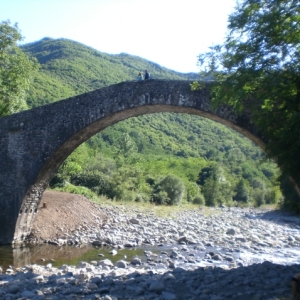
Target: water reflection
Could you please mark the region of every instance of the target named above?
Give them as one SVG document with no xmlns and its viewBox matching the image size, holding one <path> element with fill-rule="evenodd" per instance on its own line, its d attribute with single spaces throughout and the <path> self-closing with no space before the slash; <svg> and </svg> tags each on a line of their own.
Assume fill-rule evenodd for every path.
<svg viewBox="0 0 300 300">
<path fill-rule="evenodd" d="M 83 245 L 79 247 L 69 246 L 60 246 L 62 247 L 46 244 L 41 245 L 20 247 L 16 248 L 9 246 L 0 246 L 0 265 L 5 271 L 9 265 L 10 265 L 16 268 L 29 264 L 34 264 L 45 265 L 51 262 L 56 267 L 60 267 L 62 264 L 77 265 L 79 261 L 85 261 L 89 262 L 93 260 L 99 261 L 104 258 L 98 254 L 103 254 L 105 258 L 109 258 L 113 263 L 126 257 L 126 261 L 130 261 L 134 256 L 143 256 L 143 249 L 121 249 L 116 251 L 119 252 L 115 255 L 110 254 L 111 248 L 106 248 L 102 247 L 97 248 L 87 245 Z"/>
<path fill-rule="evenodd" d="M 105 258 L 109 259 L 114 263 L 123 259 L 129 262 L 137 255 L 144 263 L 147 259 L 143 252 L 146 250 L 158 255 L 157 259 L 160 259 L 162 250 L 167 254 L 164 258 L 169 257 L 174 245 L 167 245 L 162 247 L 154 246 L 147 246 L 131 249 L 126 248 L 117 250 L 117 254 L 113 255 L 109 253 L 112 249 L 107 247 L 95 247 L 87 245 L 82 245 L 78 247 L 70 246 L 56 246 L 48 244 L 41 244 L 41 245 L 13 248 L 10 246 L 0 246 L 0 265 L 5 271 L 10 264 L 15 268 L 22 267 L 29 264 L 34 264 L 45 265 L 50 263 L 57 268 L 64 264 L 77 266 L 79 261 L 84 261 L 88 262 L 101 260 Z M 233 258 L 236 263 L 246 266 L 255 263 L 261 263 L 266 260 L 271 262 L 285 265 L 296 264 L 300 263 L 299 257 L 300 253 L 300 249 L 288 248 L 282 249 L 261 249 L 261 251 L 249 251 L 245 249 L 236 249 L 229 253 Z M 222 260 L 218 261 L 214 261 L 205 257 L 206 253 L 213 252 L 228 256 L 228 249 L 224 249 L 219 247 L 206 247 L 206 249 L 196 250 L 191 245 L 186 252 L 186 248 L 183 252 L 178 244 L 177 245 L 184 259 L 175 260 L 178 266 L 183 266 L 187 261 L 186 256 L 193 253 L 196 265 L 219 265 L 230 264 L 226 261 Z"/>
</svg>

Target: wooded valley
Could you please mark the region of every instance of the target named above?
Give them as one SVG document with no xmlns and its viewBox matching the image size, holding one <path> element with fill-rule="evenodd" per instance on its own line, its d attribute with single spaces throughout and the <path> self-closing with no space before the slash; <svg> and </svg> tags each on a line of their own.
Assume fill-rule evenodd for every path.
<svg viewBox="0 0 300 300">
<path fill-rule="evenodd" d="M 83 194 L 92 199 L 102 196 L 112 199 L 126 201 L 151 202 L 157 204 L 178 204 L 187 202 L 211 206 L 223 204 L 230 205 L 255 205 L 283 203 L 284 197 L 281 193 L 279 179 L 280 171 L 274 162 L 267 159 L 263 151 L 248 139 L 223 125 L 201 117 L 171 113 L 160 113 L 133 118 L 123 121 L 100 132 L 75 150 L 63 164 L 51 182 L 51 188 Z M 200 75 L 192 73 L 184 74 L 169 70 L 144 59 L 126 54 L 112 55 L 106 54 L 70 40 L 45 38 L 34 43 L 23 45 L 22 50 L 27 54 L 38 59 L 41 68 L 34 75 L 34 82 L 26 98 L 29 108 L 57 101 L 123 81 L 135 80 L 139 71 L 149 70 L 152 78 L 200 80 Z"/>
</svg>

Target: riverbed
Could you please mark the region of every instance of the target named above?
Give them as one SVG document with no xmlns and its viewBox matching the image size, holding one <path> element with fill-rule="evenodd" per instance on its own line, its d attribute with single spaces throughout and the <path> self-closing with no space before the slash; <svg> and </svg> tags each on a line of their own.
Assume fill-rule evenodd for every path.
<svg viewBox="0 0 300 300">
<path fill-rule="evenodd" d="M 286 299 L 290 296 L 289 278 L 300 271 L 300 222 L 298 217 L 280 211 L 262 210 L 251 208 L 233 208 L 227 207 L 215 208 L 208 211 L 200 208 L 196 210 L 182 212 L 173 216 L 163 218 L 126 208 L 108 207 L 98 207 L 109 215 L 108 221 L 100 230 L 87 224 L 82 230 L 73 232 L 64 239 L 52 240 L 45 244 L 19 248 L 0 247 L 1 264 L 5 273 L 0 277 L 0 295 L 17 299 L 25 296 L 30 299 L 74 299 L 74 295 L 86 299 L 163 299 L 167 300 L 186 299 Z M 62 280 L 64 285 L 58 284 Z M 51 297 L 47 294 L 51 290 Z M 24 279 L 20 284 L 20 278 Z"/>
</svg>

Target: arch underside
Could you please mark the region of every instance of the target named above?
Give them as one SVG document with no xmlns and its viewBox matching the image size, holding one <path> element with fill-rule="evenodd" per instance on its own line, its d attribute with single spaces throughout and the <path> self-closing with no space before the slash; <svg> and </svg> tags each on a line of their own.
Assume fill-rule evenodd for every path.
<svg viewBox="0 0 300 300">
<path fill-rule="evenodd" d="M 154 113 L 168 112 L 179 113 L 183 113 L 195 115 L 207 118 L 225 125 L 242 134 L 248 138 L 263 149 L 265 149 L 265 145 L 262 140 L 244 128 L 240 127 L 235 123 L 220 117 L 212 113 L 185 106 L 180 106 L 157 104 L 155 105 L 151 104 L 122 110 L 99 119 L 80 130 L 62 144 L 51 156 L 44 164 L 37 176 L 34 184 L 28 189 L 21 206 L 16 224 L 14 236 L 14 242 L 20 242 L 26 238 L 30 234 L 33 222 L 44 191 L 47 187 L 50 181 L 66 158 L 81 144 L 97 133 L 112 125 L 129 118 Z"/>
</svg>

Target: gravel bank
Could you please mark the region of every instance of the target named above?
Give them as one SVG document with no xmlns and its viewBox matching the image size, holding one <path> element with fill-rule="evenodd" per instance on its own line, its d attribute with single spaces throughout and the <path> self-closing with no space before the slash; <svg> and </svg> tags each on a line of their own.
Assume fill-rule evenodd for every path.
<svg viewBox="0 0 300 300">
<path fill-rule="evenodd" d="M 172 216 L 161 218 L 150 212 L 146 213 L 132 207 L 100 205 L 94 208 L 107 217 L 102 225 L 86 222 L 74 229 L 57 237 L 45 241 L 58 245 L 71 244 L 93 244 L 94 246 L 109 245 L 112 250 L 111 255 L 125 247 L 153 246 L 162 248 L 159 254 L 154 254 L 149 250 L 144 252 L 144 259 L 137 257 L 127 262 L 126 258 L 113 264 L 109 257 L 99 256 L 99 260 L 83 262 L 76 266 L 63 266 L 55 269 L 50 263 L 46 266 L 32 265 L 16 270 L 12 268 L 7 270 L 0 277 L 0 299 L 154 299 L 158 300 L 195 299 L 290 299 L 290 277 L 295 273 L 300 272 L 299 258 L 300 250 L 300 218 L 277 211 L 231 208 L 198 209 L 181 212 Z"/>
</svg>

